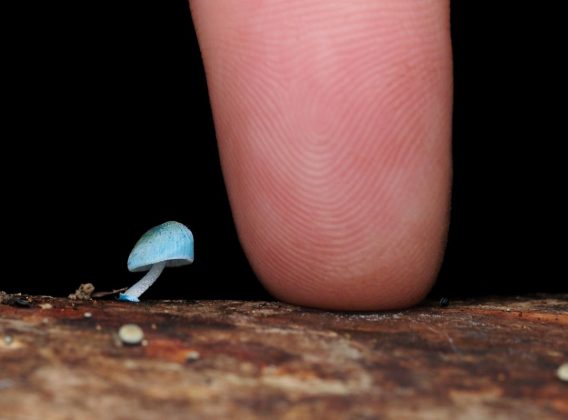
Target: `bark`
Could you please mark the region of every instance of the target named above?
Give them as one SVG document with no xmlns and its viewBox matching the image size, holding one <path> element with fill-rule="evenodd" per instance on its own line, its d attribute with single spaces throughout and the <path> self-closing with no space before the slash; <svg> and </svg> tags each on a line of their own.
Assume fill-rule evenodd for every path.
<svg viewBox="0 0 568 420">
<path fill-rule="evenodd" d="M 108 300 L 78 300 L 33 296 L 12 296 L 3 294 L 0 304 L 0 419 L 94 419 L 343 418 L 375 418 L 394 419 L 417 418 L 568 419 L 568 384 L 556 377 L 556 368 L 568 360 L 568 295 L 484 299 L 451 302 L 446 308 L 433 301 L 406 311 L 375 313 L 352 313 L 317 311 L 276 302 L 208 301 L 144 301 L 138 305 Z M 140 345 L 122 345 L 118 333 L 121 324 L 134 323 L 143 328 L 145 339 Z"/>
</svg>

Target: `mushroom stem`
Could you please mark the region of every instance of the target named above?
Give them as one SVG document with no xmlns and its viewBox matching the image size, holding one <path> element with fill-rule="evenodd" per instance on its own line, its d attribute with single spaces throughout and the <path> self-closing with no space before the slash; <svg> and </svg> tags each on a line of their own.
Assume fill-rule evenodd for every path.
<svg viewBox="0 0 568 420">
<path fill-rule="evenodd" d="M 144 277 L 142 278 L 136 283 L 122 294 L 120 296 L 120 300 L 127 300 L 137 302 L 140 295 L 142 295 L 156 280 L 159 277 L 166 265 L 165 261 L 154 264 Z"/>
</svg>

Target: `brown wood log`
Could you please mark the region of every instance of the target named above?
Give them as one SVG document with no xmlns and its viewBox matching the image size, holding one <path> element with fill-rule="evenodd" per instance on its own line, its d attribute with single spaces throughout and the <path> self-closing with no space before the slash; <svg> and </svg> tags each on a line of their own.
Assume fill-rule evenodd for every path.
<svg viewBox="0 0 568 420">
<path fill-rule="evenodd" d="M 319 311 L 273 302 L 211 301 L 145 301 L 137 305 L 109 300 L 80 301 L 61 298 L 2 295 L 0 307 L 0 419 L 171 419 L 268 418 L 309 419 L 313 418 L 398 419 L 412 418 L 568 419 L 568 384 L 557 377 L 556 368 L 568 360 L 568 295 L 485 299 L 453 302 L 446 308 L 432 302 L 404 311 L 376 313 L 352 313 Z M 146 339 L 139 345 L 123 345 L 117 334 L 120 325 L 133 322 L 142 328 Z"/>
</svg>

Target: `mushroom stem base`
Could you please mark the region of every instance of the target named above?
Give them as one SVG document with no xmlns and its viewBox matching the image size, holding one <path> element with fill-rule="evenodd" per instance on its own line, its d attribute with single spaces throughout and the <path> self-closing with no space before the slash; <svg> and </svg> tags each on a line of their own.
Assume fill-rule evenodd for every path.
<svg viewBox="0 0 568 420">
<path fill-rule="evenodd" d="M 146 275 L 131 287 L 123 293 L 119 294 L 119 300 L 126 301 L 135 302 L 139 302 L 139 298 L 156 280 L 159 277 L 166 265 L 166 262 L 160 262 L 153 265 Z"/>
</svg>

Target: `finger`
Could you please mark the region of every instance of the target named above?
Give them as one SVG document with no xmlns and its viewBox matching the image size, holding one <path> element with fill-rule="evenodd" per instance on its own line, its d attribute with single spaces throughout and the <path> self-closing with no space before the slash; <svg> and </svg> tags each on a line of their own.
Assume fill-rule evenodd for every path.
<svg viewBox="0 0 568 420">
<path fill-rule="evenodd" d="M 191 7 L 204 59 L 224 173 L 239 236 L 250 261 L 261 281 L 276 297 L 296 304 L 336 309 L 384 309 L 404 307 L 421 300 L 434 282 L 442 258 L 448 222 L 450 180 L 451 51 L 449 37 L 449 8 L 446 0 L 384 0 L 369 2 L 348 2 L 341 0 L 295 0 L 253 1 L 231 0 L 191 0 Z"/>
</svg>

